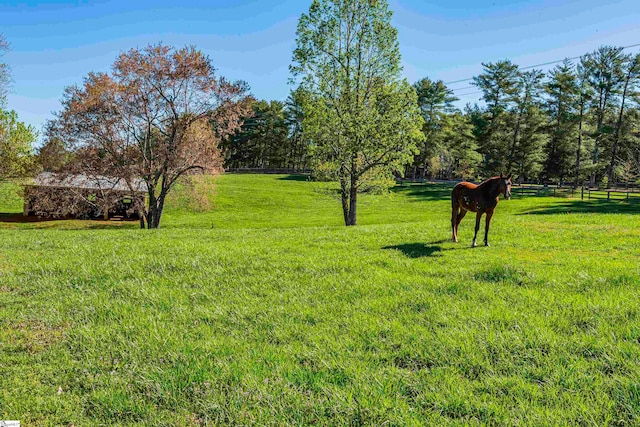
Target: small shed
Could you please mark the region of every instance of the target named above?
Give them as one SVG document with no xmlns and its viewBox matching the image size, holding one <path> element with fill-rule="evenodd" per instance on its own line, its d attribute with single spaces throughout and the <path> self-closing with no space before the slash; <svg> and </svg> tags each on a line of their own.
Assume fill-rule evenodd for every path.
<svg viewBox="0 0 640 427">
<path fill-rule="evenodd" d="M 140 209 L 144 206 L 146 190 L 144 180 L 136 179 L 132 187 L 128 185 L 124 179 L 104 176 L 72 175 L 61 175 L 48 172 L 43 172 L 36 177 L 33 184 L 25 186 L 24 205 L 24 216 L 32 215 L 53 218 L 102 219 L 116 218 L 125 219 L 140 219 Z"/>
</svg>

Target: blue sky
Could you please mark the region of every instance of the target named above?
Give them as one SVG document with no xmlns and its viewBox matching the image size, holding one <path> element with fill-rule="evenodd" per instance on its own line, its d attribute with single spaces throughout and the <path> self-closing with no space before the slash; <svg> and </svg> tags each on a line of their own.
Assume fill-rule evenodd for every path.
<svg viewBox="0 0 640 427">
<path fill-rule="evenodd" d="M 286 84 L 298 17 L 309 8 L 310 0 L 283 0 L 169 1 L 123 0 L 65 1 L 4 0 L 0 4 L 0 31 L 11 44 L 12 50 L 2 59 L 11 65 L 14 83 L 8 101 L 9 108 L 17 110 L 20 118 L 38 128 L 57 110 L 64 87 L 81 82 L 89 71 L 107 71 L 119 52 L 157 42 L 180 46 L 193 44 L 209 55 L 221 74 L 229 78 L 247 80 L 255 97 L 267 99 L 285 99 L 291 87 Z M 393 21 L 398 29 L 405 76 L 412 82 L 426 76 L 448 82 L 472 77 L 482 71 L 481 63 L 507 58 L 525 66 L 581 55 L 605 44 L 624 46 L 640 43 L 640 0 L 464 0 L 389 0 L 394 13 Z M 450 85 L 459 94 L 475 92 L 468 81 Z M 461 96 L 461 104 L 477 101 L 477 95 Z M 638 53 L 639 47 L 628 50 Z"/>
</svg>

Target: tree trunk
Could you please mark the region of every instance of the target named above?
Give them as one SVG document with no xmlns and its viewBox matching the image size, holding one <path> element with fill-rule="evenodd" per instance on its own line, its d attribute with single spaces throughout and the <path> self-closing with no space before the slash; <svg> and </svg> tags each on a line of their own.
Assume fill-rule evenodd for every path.
<svg viewBox="0 0 640 427">
<path fill-rule="evenodd" d="M 348 226 L 350 217 L 349 212 L 349 194 L 348 183 L 345 177 L 340 177 L 341 189 L 341 198 L 343 213 L 344 221 L 346 226 Z"/>
<path fill-rule="evenodd" d="M 155 214 L 155 209 L 157 205 L 157 200 L 155 196 L 155 187 L 148 184 L 149 191 L 148 192 L 148 208 L 145 213 L 144 217 L 146 224 L 146 228 L 149 229 L 153 228 L 152 226 L 153 222 L 153 218 Z"/>
<path fill-rule="evenodd" d="M 574 187 L 575 185 L 576 189 L 579 184 L 579 180 L 580 166 L 581 158 L 582 136 L 583 120 L 584 110 L 584 106 L 585 105 L 581 104 L 580 109 L 579 122 L 578 143 L 576 155 L 576 163 L 575 182 Z"/>
<path fill-rule="evenodd" d="M 591 187 L 595 187 L 597 175 L 597 167 L 599 159 L 599 145 L 600 139 L 602 132 L 602 127 L 604 119 L 605 111 L 607 106 L 608 96 L 608 92 L 603 93 L 603 89 L 600 89 L 600 95 L 598 103 L 599 108 L 597 116 L 596 136 L 595 137 L 594 142 L 593 161 L 594 169 L 591 175 L 590 184 Z"/>
<path fill-rule="evenodd" d="M 356 216 L 357 208 L 357 203 L 358 181 L 356 177 L 352 176 L 351 178 L 350 187 L 349 214 L 348 219 L 347 226 L 353 226 L 357 225 L 357 214 Z"/>
<path fill-rule="evenodd" d="M 152 221 L 148 225 L 148 229 L 156 229 L 160 228 L 160 224 L 164 206 L 166 196 L 166 192 L 163 190 L 159 196 L 156 205 L 152 207 Z"/>
<path fill-rule="evenodd" d="M 514 171 L 512 170 L 515 160 L 516 150 L 518 143 L 519 136 L 521 124 L 521 119 L 525 109 L 521 108 L 518 112 L 518 117 L 517 115 L 516 123 L 513 136 L 512 143 L 508 159 L 507 168 L 506 173 L 510 173 Z"/>
<path fill-rule="evenodd" d="M 357 225 L 357 195 L 359 182 L 357 176 L 352 174 L 350 177 L 344 176 L 344 175 L 340 177 L 341 191 L 341 199 L 345 226 L 353 226 Z"/>
<path fill-rule="evenodd" d="M 156 229 L 160 227 L 160 223 L 164 202 L 164 197 L 161 193 L 158 198 L 150 197 L 148 213 L 147 212 L 146 221 L 147 229 Z"/>
<path fill-rule="evenodd" d="M 631 67 L 627 76 L 625 83 L 621 101 L 621 105 L 618 118 L 615 134 L 612 150 L 611 159 L 608 172 L 608 178 L 609 186 L 613 185 L 613 176 L 615 163 L 615 159 L 619 142 L 619 137 L 623 119 L 625 104 L 629 83 L 632 77 L 633 67 Z"/>
<path fill-rule="evenodd" d="M 426 171 L 428 167 L 428 163 L 429 155 L 428 157 L 429 139 L 430 135 L 426 135 L 426 138 L 424 148 L 424 160 L 423 167 L 421 173 L 421 179 L 425 179 L 426 175 Z"/>
<path fill-rule="evenodd" d="M 147 222 L 147 229 L 157 229 L 159 226 L 159 219 L 158 210 L 157 206 L 150 206 L 149 212 L 149 216 Z"/>
<path fill-rule="evenodd" d="M 596 167 L 598 162 L 598 139 L 600 139 L 596 136 L 594 143 L 594 147 L 593 158 L 594 169 L 590 177 L 590 187 L 595 187 L 596 183 L 597 173 Z"/>
</svg>

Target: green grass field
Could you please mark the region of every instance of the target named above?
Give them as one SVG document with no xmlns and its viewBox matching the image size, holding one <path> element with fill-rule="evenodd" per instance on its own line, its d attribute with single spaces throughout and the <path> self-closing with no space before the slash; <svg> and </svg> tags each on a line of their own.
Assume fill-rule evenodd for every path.
<svg viewBox="0 0 640 427">
<path fill-rule="evenodd" d="M 384 196 L 362 195 L 357 228 L 342 227 L 339 201 L 331 186 L 285 176 L 228 175 L 217 178 L 210 211 L 195 212 L 185 208 L 178 193 L 171 202 L 160 230 L 137 230 L 137 223 L 58 221 L 21 224 L 0 221 L 0 419 L 20 419 L 25 426 L 290 425 L 369 425 L 640 426 L 640 206 L 616 202 L 583 202 L 574 199 L 529 197 L 500 202 L 492 226 L 491 247 L 470 248 L 474 219 L 469 215 L 460 226 L 461 244 L 450 243 L 448 190 L 425 186 L 404 187 Z M 7 184 L 0 189 L 0 219 L 23 208 Z"/>
</svg>

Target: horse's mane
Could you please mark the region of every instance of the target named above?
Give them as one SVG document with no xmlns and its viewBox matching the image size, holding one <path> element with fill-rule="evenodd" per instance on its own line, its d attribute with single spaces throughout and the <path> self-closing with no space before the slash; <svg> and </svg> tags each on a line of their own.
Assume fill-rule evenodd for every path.
<svg viewBox="0 0 640 427">
<path fill-rule="evenodd" d="M 478 187 L 482 186 L 486 186 L 502 178 L 499 176 L 495 176 L 490 178 L 489 178 L 479 184 Z"/>
</svg>

